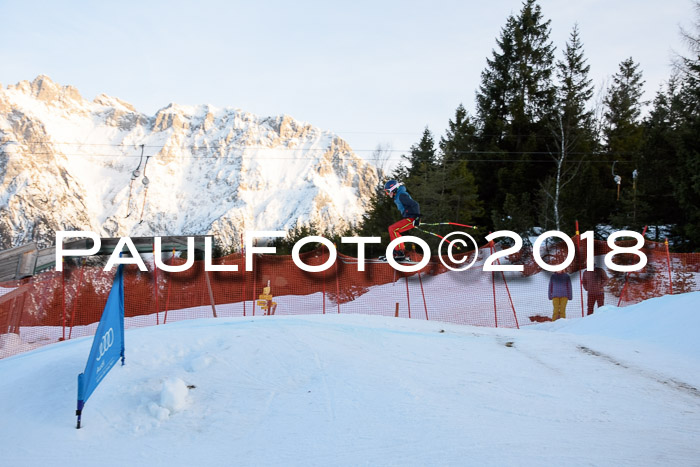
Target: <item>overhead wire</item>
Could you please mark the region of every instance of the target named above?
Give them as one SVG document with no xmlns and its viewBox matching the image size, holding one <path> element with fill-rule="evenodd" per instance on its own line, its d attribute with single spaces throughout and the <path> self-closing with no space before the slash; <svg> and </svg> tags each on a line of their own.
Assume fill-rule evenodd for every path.
<svg viewBox="0 0 700 467">
<path fill-rule="evenodd" d="M 226 149 L 230 151 L 268 151 L 272 152 L 291 151 L 308 153 L 319 152 L 328 152 L 330 148 L 300 148 L 256 146 L 206 145 L 199 146 L 192 145 L 184 145 L 180 146 L 170 146 L 171 150 L 209 151 Z M 449 155 L 496 155 L 511 156 L 515 155 L 528 156 L 551 156 L 558 154 L 554 152 L 542 151 L 484 151 L 463 150 L 459 151 L 451 151 Z M 617 160 L 601 160 L 598 156 L 615 157 L 633 156 L 631 153 L 583 152 L 568 152 L 572 156 L 588 156 L 592 157 L 570 158 L 570 162 L 583 162 L 587 161 L 603 163 L 613 163 Z M 469 159 L 461 158 L 455 161 L 448 161 L 448 163 L 471 162 L 491 162 L 495 163 L 504 162 L 520 162 L 549 163 L 553 162 L 552 158 L 527 160 L 508 158 L 489 159 L 479 158 Z M 117 157 L 130 158 L 143 157 L 136 154 L 112 153 L 58 152 L 63 156 L 70 157 Z M 97 143 L 50 142 L 55 145 L 94 146 L 131 149 L 132 145 Z M 183 159 L 220 159 L 225 156 L 219 155 L 176 154 L 176 157 Z M 47 150 L 35 151 L 28 151 L 22 151 L 22 155 L 31 155 L 36 156 L 57 154 Z M 381 150 L 382 153 L 392 152 L 390 153 L 417 154 L 421 151 L 393 149 L 389 150 Z M 297 157 L 265 156 L 265 159 L 276 160 L 297 160 Z M 384 161 L 386 157 L 375 157 L 357 156 L 367 161 Z M 140 148 L 156 148 L 161 150 L 165 147 L 161 145 L 149 145 L 141 144 Z M 374 152 L 378 150 L 350 149 L 349 154 L 361 152 Z M 241 158 L 259 156 L 259 154 L 248 154 L 242 153 L 234 155 Z M 46 144 L 46 142 L 35 141 L 27 144 Z M 16 141 L 7 141 L 3 143 L 23 144 Z M 170 150 L 164 155 L 175 155 Z"/>
</svg>

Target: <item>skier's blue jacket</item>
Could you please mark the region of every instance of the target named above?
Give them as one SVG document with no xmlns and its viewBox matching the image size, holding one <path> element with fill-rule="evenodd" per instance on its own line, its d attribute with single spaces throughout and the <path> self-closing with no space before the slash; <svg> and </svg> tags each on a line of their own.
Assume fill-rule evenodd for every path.
<svg viewBox="0 0 700 467">
<path fill-rule="evenodd" d="M 419 205 L 408 193 L 405 187 L 402 185 L 397 188 L 394 198 L 394 202 L 404 218 L 415 218 L 420 217 L 420 209 Z"/>
</svg>

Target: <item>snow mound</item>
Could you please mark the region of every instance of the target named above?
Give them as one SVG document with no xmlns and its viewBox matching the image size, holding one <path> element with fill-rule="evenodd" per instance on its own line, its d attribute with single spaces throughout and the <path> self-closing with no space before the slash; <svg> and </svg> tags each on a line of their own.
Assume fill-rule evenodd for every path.
<svg viewBox="0 0 700 467">
<path fill-rule="evenodd" d="M 632 305 L 620 308 L 606 305 L 584 319 L 564 319 L 532 326 L 531 329 L 563 332 L 579 335 L 594 335 L 626 340 L 643 341 L 679 353 L 700 358 L 700 339 L 697 334 L 700 329 L 700 291 L 677 295 L 668 295 L 651 299 Z"/>
<path fill-rule="evenodd" d="M 462 326 L 431 321 L 364 315 L 265 316 L 192 320 L 126 331 L 126 366 L 115 366 L 86 403 L 80 431 L 75 429 L 77 374 L 83 371 L 93 338 L 73 339 L 0 360 L 0 439 L 7 448 L 2 455 L 3 466 L 45 465 L 48 455 L 53 466 L 204 465 L 411 465 L 696 465 L 700 455 L 700 360 L 688 342 L 700 306 L 700 293 L 660 298 L 624 310 L 611 307 L 592 316 L 519 330 Z"/>
<path fill-rule="evenodd" d="M 185 382 L 179 378 L 174 377 L 164 381 L 160 397 L 160 406 L 172 412 L 182 411 L 187 405 L 188 388 Z"/>
</svg>

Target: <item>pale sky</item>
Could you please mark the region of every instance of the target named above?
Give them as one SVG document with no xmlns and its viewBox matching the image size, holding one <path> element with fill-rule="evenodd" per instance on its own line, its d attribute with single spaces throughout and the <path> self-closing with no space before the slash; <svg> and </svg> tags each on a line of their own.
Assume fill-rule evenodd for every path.
<svg viewBox="0 0 700 467">
<path fill-rule="evenodd" d="M 0 1 L 0 82 L 4 86 L 45 74 L 61 85 L 74 85 L 87 100 L 103 93 L 131 102 L 138 111 L 151 115 L 171 102 L 187 105 L 209 104 L 219 107 L 234 107 L 263 116 L 286 114 L 344 137 L 358 154 L 367 158 L 378 144 L 387 144 L 399 155 L 418 141 L 426 125 L 440 139 L 460 102 L 473 114 L 475 95 L 482 71 L 509 14 L 517 14 L 522 6 L 521 0 L 463 1 L 277 1 L 71 1 Z M 690 27 L 694 14 L 692 0 L 539 0 L 545 19 L 551 19 L 552 38 L 559 59 L 574 23 L 578 23 L 593 82 L 597 87 L 618 70 L 619 63 L 630 56 L 641 65 L 645 82 L 645 99 L 652 99 L 661 84 L 670 77 L 673 52 L 688 54 L 679 34 L 679 26 Z"/>
</svg>

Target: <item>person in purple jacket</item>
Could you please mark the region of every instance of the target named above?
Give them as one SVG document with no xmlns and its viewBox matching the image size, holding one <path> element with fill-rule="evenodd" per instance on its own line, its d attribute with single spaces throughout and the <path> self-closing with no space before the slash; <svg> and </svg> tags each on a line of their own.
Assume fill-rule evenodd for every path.
<svg viewBox="0 0 700 467">
<path fill-rule="evenodd" d="M 572 300 L 572 287 L 569 275 L 562 271 L 558 271 L 551 276 L 549 284 L 549 298 L 552 302 L 553 306 L 552 322 L 560 318 L 566 318 L 566 307 L 568 300 Z"/>
</svg>

